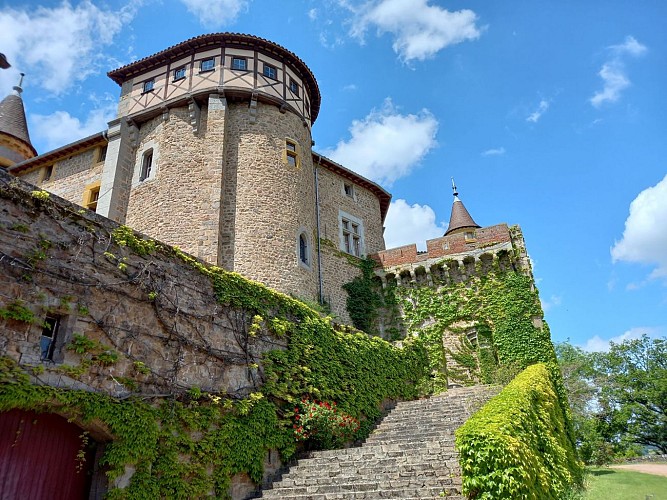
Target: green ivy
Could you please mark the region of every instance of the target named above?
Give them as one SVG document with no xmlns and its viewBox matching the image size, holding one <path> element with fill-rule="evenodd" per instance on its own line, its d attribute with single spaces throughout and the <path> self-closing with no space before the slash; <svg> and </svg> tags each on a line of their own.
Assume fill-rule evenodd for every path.
<svg viewBox="0 0 667 500">
<path fill-rule="evenodd" d="M 375 333 L 375 324 L 378 314 L 378 310 L 382 303 L 382 299 L 373 280 L 374 276 L 374 270 L 377 264 L 373 259 L 367 257 L 364 259 L 360 259 L 357 264 L 361 271 L 361 275 L 354 278 L 351 282 L 344 284 L 342 288 L 347 292 L 348 296 L 346 303 L 348 312 L 354 326 L 359 329 L 370 334 Z"/>
<path fill-rule="evenodd" d="M 460 455 L 459 460 L 463 475 L 463 491 L 469 498 L 482 499 L 515 499 L 540 500 L 559 499 L 572 484 L 580 484 L 582 471 L 573 444 L 568 438 L 567 417 L 559 401 L 550 372 L 545 364 L 540 363 L 530 366 L 505 387 L 501 393 L 487 404 L 456 431 L 456 445 Z"/>
</svg>

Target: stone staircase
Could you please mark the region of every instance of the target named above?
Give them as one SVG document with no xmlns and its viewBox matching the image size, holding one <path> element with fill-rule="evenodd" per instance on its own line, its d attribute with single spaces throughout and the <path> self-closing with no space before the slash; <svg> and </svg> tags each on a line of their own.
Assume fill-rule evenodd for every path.
<svg viewBox="0 0 667 500">
<path fill-rule="evenodd" d="M 426 399 L 399 403 L 383 420 L 361 447 L 326 451 L 312 452 L 310 458 L 300 460 L 271 489 L 263 491 L 262 498 L 277 499 L 381 499 L 385 498 L 418 499 L 434 498 L 463 499 L 460 492 L 461 483 L 460 470 L 454 445 L 454 431 L 486 401 L 499 392 L 499 388 L 494 386 L 477 386 L 475 387 L 450 389 L 447 393 Z"/>
</svg>

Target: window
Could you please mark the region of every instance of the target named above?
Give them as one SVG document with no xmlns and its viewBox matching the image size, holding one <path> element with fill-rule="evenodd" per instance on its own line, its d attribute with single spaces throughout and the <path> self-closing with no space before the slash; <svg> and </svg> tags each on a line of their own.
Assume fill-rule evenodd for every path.
<svg viewBox="0 0 667 500">
<path fill-rule="evenodd" d="M 277 68 L 269 64 L 265 63 L 264 62 L 263 69 L 263 75 L 269 78 L 273 79 L 277 79 Z"/>
<path fill-rule="evenodd" d="M 143 93 L 147 93 L 153 91 L 155 82 L 154 79 L 152 79 L 145 81 L 143 84 Z"/>
<path fill-rule="evenodd" d="M 362 229 L 360 221 L 355 220 L 342 216 L 341 219 L 342 245 L 342 250 L 350 254 L 358 257 L 362 256 L 363 251 L 362 248 Z"/>
<path fill-rule="evenodd" d="M 247 69 L 247 59 L 244 57 L 239 57 L 233 56 L 235 57 L 232 57 L 231 69 L 236 70 L 246 71 Z"/>
<path fill-rule="evenodd" d="M 343 186 L 344 194 L 350 198 L 354 198 L 354 189 L 353 185 L 348 183 L 344 183 Z"/>
<path fill-rule="evenodd" d="M 149 148 L 144 154 L 142 160 L 140 176 L 139 180 L 142 181 L 146 180 L 150 175 L 152 167 L 153 159 L 153 150 Z"/>
<path fill-rule="evenodd" d="M 286 155 L 286 160 L 287 164 L 291 166 L 298 167 L 299 163 L 297 143 L 290 139 L 286 139 L 285 151 Z"/>
<path fill-rule="evenodd" d="M 175 81 L 183 79 L 185 79 L 186 75 L 186 70 L 185 66 L 184 66 L 174 70 L 173 75 L 173 80 Z"/>
<path fill-rule="evenodd" d="M 97 152 L 97 162 L 100 163 L 105 161 L 107 153 L 107 145 L 104 145 L 99 148 Z"/>
<path fill-rule="evenodd" d="M 444 242 L 442 246 L 443 250 L 449 250 L 450 246 L 449 247 L 449 242 Z"/>
<path fill-rule="evenodd" d="M 60 323 L 60 317 L 56 316 L 47 316 L 43 324 L 44 324 L 40 340 L 40 361 L 53 361 L 53 357 L 56 345 Z"/>
<path fill-rule="evenodd" d="M 201 61 L 200 66 L 200 72 L 203 72 L 214 71 L 215 67 L 215 59 L 213 58 L 208 58 L 210 59 L 205 59 Z"/>
<path fill-rule="evenodd" d="M 309 265 L 308 244 L 307 240 L 306 235 L 302 233 L 299 236 L 299 256 L 300 262 L 308 266 Z"/>
<path fill-rule="evenodd" d="M 293 93 L 297 96 L 299 96 L 299 86 L 296 81 L 292 78 L 290 76 L 289 83 L 289 87 L 292 93 Z"/>
<path fill-rule="evenodd" d="M 42 182 L 46 182 L 52 179 L 54 166 L 53 165 L 49 165 L 44 168 L 42 179 Z"/>
<path fill-rule="evenodd" d="M 464 232 L 464 239 L 467 240 L 475 240 L 475 232 L 473 231 L 466 231 L 468 232 Z"/>
<path fill-rule="evenodd" d="M 87 208 L 91 210 L 96 211 L 97 205 L 99 199 L 100 191 L 100 182 L 98 182 L 87 186 L 84 196 L 83 205 Z"/>
</svg>

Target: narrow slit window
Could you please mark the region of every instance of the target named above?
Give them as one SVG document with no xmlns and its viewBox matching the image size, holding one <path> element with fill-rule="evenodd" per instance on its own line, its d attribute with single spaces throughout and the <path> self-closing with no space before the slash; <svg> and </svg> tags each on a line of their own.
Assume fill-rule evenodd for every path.
<svg viewBox="0 0 667 500">
<path fill-rule="evenodd" d="M 285 147 L 286 157 L 287 164 L 291 166 L 298 167 L 299 164 L 298 159 L 298 150 L 296 142 L 288 139 L 287 138 Z"/>
<path fill-rule="evenodd" d="M 299 257 L 301 262 L 306 265 L 309 265 L 308 246 L 306 235 L 302 234 L 299 237 Z"/>
<path fill-rule="evenodd" d="M 43 178 L 42 176 L 42 181 L 45 182 L 50 180 L 53 174 L 53 169 L 54 169 L 53 165 L 49 165 L 44 168 Z"/>
<path fill-rule="evenodd" d="M 40 359 L 43 361 L 53 361 L 53 357 L 55 349 L 61 321 L 61 318 L 57 316 L 47 316 L 44 323 L 40 340 Z"/>
<path fill-rule="evenodd" d="M 140 181 L 144 181 L 150 176 L 153 165 L 153 150 L 151 149 L 144 153 L 142 160 L 140 176 Z"/>
<path fill-rule="evenodd" d="M 107 152 L 107 146 L 105 145 L 106 146 L 101 146 L 98 151 L 98 160 L 97 158 L 98 163 L 104 162 L 106 158 Z"/>
</svg>

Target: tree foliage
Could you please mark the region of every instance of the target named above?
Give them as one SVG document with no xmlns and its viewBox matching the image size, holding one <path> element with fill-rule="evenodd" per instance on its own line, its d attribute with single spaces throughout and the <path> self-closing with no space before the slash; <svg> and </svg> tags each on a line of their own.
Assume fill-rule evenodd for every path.
<svg viewBox="0 0 667 500">
<path fill-rule="evenodd" d="M 585 462 L 600 465 L 608 463 L 616 456 L 632 455 L 651 448 L 667 454 L 667 339 L 652 339 L 644 335 L 642 338 L 617 344 L 612 343 L 608 352 L 588 353 L 568 343 L 555 344 L 556 351 L 571 406 L 574 427 L 580 455 Z"/>
</svg>

